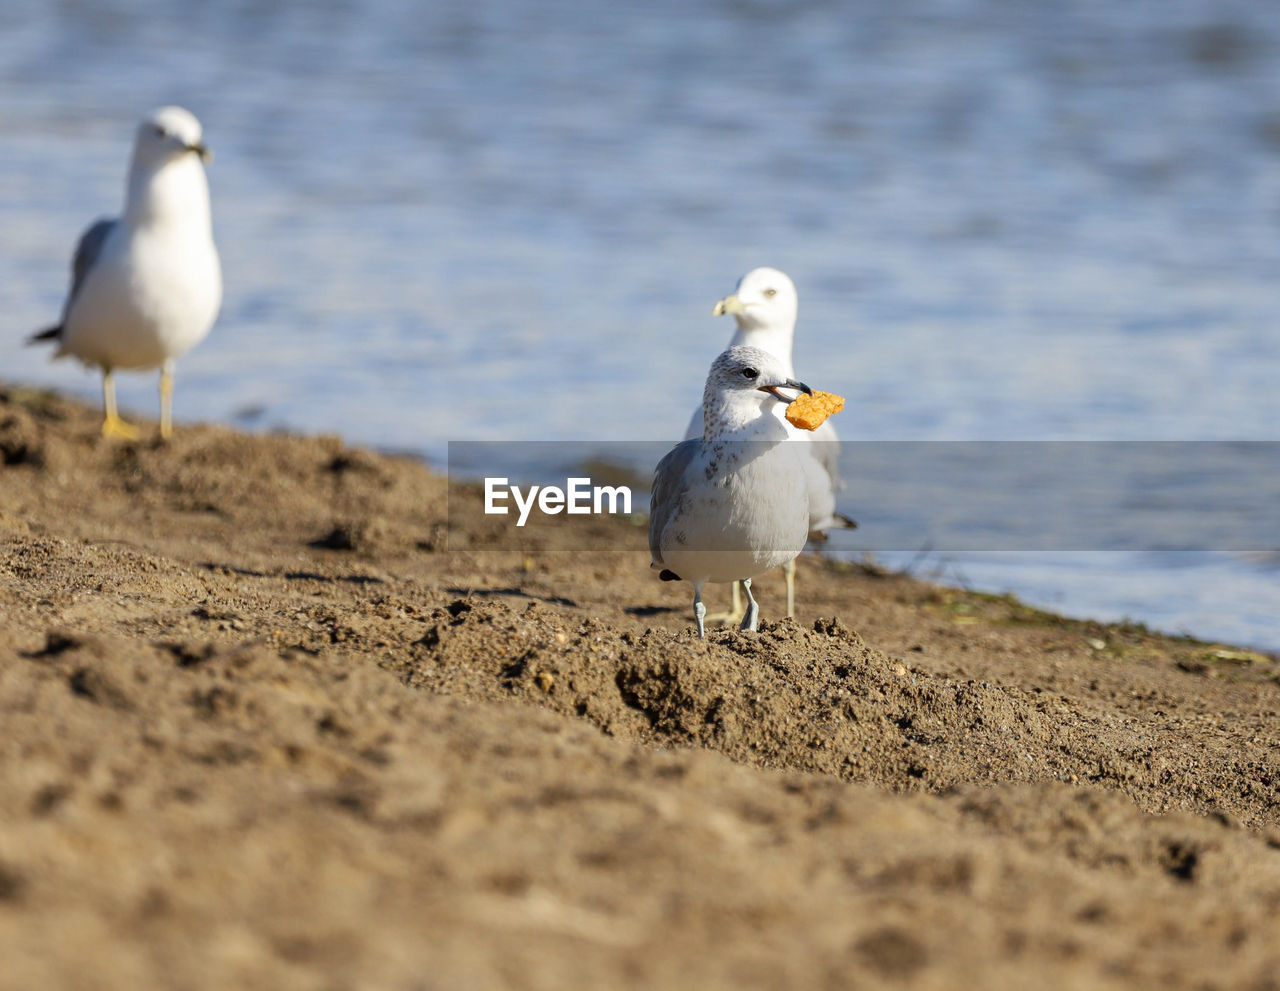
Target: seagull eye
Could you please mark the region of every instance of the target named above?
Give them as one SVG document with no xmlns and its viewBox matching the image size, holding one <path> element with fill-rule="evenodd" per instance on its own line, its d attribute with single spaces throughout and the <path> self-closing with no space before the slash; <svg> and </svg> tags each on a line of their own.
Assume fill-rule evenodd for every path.
<svg viewBox="0 0 1280 991">
<path fill-rule="evenodd" d="M 166 132 L 164 126 L 156 125 L 153 129 L 155 135 L 162 138 L 166 136 Z"/>
<path fill-rule="evenodd" d="M 773 288 L 768 288 L 764 290 L 763 295 L 767 298 L 771 298 L 777 294 L 777 290 Z"/>
<path fill-rule="evenodd" d="M 749 380 L 754 380 L 758 378 L 760 373 L 758 369 L 751 367 L 742 369 L 742 375 Z"/>
</svg>

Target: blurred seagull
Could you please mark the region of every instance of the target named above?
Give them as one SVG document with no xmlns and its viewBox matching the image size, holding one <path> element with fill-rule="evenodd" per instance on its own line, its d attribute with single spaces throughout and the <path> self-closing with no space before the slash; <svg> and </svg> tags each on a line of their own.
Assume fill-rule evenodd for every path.
<svg viewBox="0 0 1280 991">
<path fill-rule="evenodd" d="M 221 304 L 222 286 L 219 259 L 212 237 L 209 192 L 203 164 L 210 159 L 197 118 L 183 108 L 168 106 L 151 113 L 137 128 L 122 217 L 98 219 L 81 237 L 73 259 L 71 284 L 60 323 L 32 336 L 30 342 L 54 341 L 59 345 L 54 358 L 70 355 L 103 372 L 104 435 L 135 440 L 139 431 L 119 418 L 116 407 L 113 376 L 115 369 L 160 369 L 161 437 L 168 438 L 172 432 L 172 390 L 174 361 L 201 341 L 210 331 Z"/>
<path fill-rule="evenodd" d="M 682 441 L 658 463 L 653 480 L 649 536 L 653 568 L 660 569 L 662 580 L 687 580 L 694 585 L 694 610 L 699 636 L 704 638 L 706 609 L 701 600 L 701 588 L 708 582 L 741 582 L 749 602 L 740 628 L 755 631 L 758 624 L 758 606 L 751 592 L 751 578 L 793 560 L 803 548 L 810 528 L 804 464 L 809 457 L 806 445 L 794 439 L 772 410 L 794 400 L 778 390 L 812 391 L 792 378 L 780 360 L 760 348 L 737 346 L 724 351 L 712 365 L 704 388 L 702 436 Z"/>
<path fill-rule="evenodd" d="M 787 378 L 795 375 L 792 356 L 794 333 L 798 310 L 798 295 L 793 282 L 786 274 L 774 268 L 759 267 L 741 277 L 734 293 L 718 301 L 713 308 L 713 316 L 732 314 L 738 326 L 729 346 L 746 345 L 762 349 L 777 358 Z M 857 527 L 853 521 L 836 512 L 836 496 L 841 486 L 839 474 L 839 439 L 829 420 L 813 432 L 798 429 L 786 421 L 780 405 L 774 413 L 790 435 L 808 442 L 805 474 L 809 511 L 810 540 L 825 541 L 829 529 Z M 795 589 L 795 558 L 785 564 L 788 617 L 794 617 Z M 734 623 L 742 614 L 742 604 L 735 584 L 731 612 L 710 618 Z M 686 431 L 686 438 L 701 436 L 703 428 L 703 409 L 697 409 Z"/>
</svg>

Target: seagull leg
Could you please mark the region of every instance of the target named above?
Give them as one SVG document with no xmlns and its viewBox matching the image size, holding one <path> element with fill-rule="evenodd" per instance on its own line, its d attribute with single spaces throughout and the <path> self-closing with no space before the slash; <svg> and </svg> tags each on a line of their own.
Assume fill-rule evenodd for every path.
<svg viewBox="0 0 1280 991">
<path fill-rule="evenodd" d="M 758 628 L 759 612 L 758 605 L 751 592 L 751 579 L 744 579 L 741 583 L 748 602 L 745 614 L 739 629 L 746 631 L 756 632 Z"/>
<path fill-rule="evenodd" d="M 125 440 L 135 440 L 140 436 L 137 429 L 120 418 L 117 411 L 114 385 L 113 372 L 110 368 L 103 368 L 103 385 L 104 419 L 101 429 L 103 437 L 113 437 Z"/>
<path fill-rule="evenodd" d="M 161 370 L 159 383 L 160 405 L 160 435 L 162 439 L 167 440 L 172 436 L 172 404 L 173 382 L 173 361 L 166 361 Z"/>
<path fill-rule="evenodd" d="M 694 612 L 699 636 L 700 640 L 705 638 L 705 626 L 706 608 L 701 599 L 701 591 L 700 587 L 695 587 Z"/>
<path fill-rule="evenodd" d="M 784 572 L 786 581 L 787 597 L 787 614 L 788 618 L 795 619 L 795 589 L 796 561 L 793 559 L 784 566 Z"/>
<path fill-rule="evenodd" d="M 739 582 L 731 582 L 732 592 L 732 605 L 730 611 L 709 615 L 706 621 L 728 626 L 734 625 L 740 622 L 744 614 L 744 608 L 739 591 Z"/>
</svg>

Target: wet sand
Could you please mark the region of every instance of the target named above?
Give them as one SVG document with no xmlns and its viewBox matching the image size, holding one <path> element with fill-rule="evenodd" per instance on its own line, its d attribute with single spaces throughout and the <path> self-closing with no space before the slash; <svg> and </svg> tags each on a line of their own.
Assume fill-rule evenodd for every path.
<svg viewBox="0 0 1280 991">
<path fill-rule="evenodd" d="M 446 511 L 480 499 L 414 461 L 347 448 L 336 438 L 249 436 L 221 427 L 184 427 L 168 446 L 103 442 L 94 412 L 57 396 L 0 386 L 0 984 L 17 988 L 1022 988 L 1276 988 L 1280 979 L 1280 667 L 1272 657 L 1121 627 L 1064 620 L 1016 603 L 805 556 L 799 564 L 799 618 L 781 622 L 782 577 L 761 578 L 762 633 L 693 636 L 687 586 L 658 582 L 626 522 L 591 521 L 624 550 L 575 555 L 572 534 L 545 529 L 521 552 L 494 550 L 502 520 L 449 531 Z"/>
</svg>

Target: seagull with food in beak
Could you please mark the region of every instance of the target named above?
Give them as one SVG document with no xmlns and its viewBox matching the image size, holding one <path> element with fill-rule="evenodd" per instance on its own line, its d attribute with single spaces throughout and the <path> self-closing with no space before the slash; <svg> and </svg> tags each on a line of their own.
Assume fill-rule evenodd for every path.
<svg viewBox="0 0 1280 991">
<path fill-rule="evenodd" d="M 784 391 L 811 393 L 809 387 L 793 378 L 780 360 L 760 348 L 737 346 L 724 351 L 712 365 L 703 391 L 703 435 L 681 442 L 660 461 L 654 474 L 649 532 L 652 565 L 664 580 L 687 580 L 694 586 L 694 613 L 700 638 L 704 636 L 706 611 L 700 596 L 705 583 L 741 582 L 749 602 L 740 629 L 756 631 L 760 612 L 751 591 L 751 578 L 793 560 L 804 547 L 810 526 L 805 476 L 806 445 L 796 440 L 772 411 L 795 399 Z"/>
</svg>

